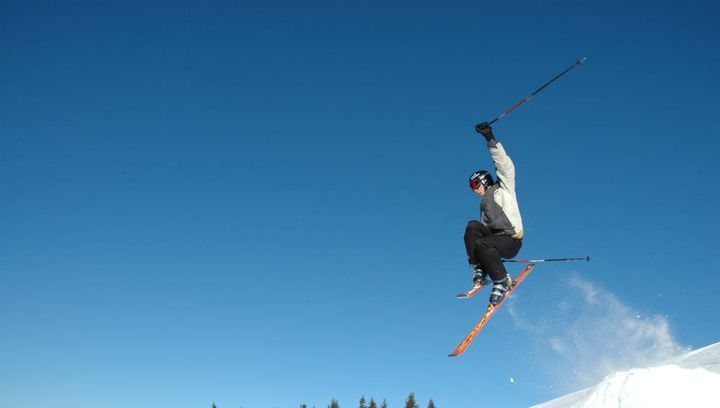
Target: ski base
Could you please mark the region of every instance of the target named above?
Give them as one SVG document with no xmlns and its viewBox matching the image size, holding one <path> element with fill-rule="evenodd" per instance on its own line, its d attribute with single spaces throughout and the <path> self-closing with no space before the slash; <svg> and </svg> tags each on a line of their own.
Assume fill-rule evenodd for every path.
<svg viewBox="0 0 720 408">
<path fill-rule="evenodd" d="M 473 288 L 466 292 L 457 294 L 456 297 L 459 299 L 467 299 L 471 298 L 477 294 L 478 292 L 482 290 L 485 285 L 480 285 L 478 286 L 474 286 Z"/>
<path fill-rule="evenodd" d="M 529 264 L 519 275 L 513 286 L 508 292 L 501 302 L 495 305 L 488 305 L 487 311 L 479 322 L 475 326 L 460 344 L 449 356 L 454 357 L 458 356 L 464 353 L 480 332 L 486 325 L 495 313 L 509 297 L 513 294 L 515 290 L 522 282 L 525 278 L 534 268 L 536 264 Z"/>
</svg>

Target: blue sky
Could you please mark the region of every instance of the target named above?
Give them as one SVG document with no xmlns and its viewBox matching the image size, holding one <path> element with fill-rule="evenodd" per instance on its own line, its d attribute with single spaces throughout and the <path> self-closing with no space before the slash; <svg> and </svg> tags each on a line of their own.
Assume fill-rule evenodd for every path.
<svg viewBox="0 0 720 408">
<path fill-rule="evenodd" d="M 217 401 L 219 408 L 325 406 L 334 398 L 351 408 L 363 394 L 399 408 L 411 391 L 423 407 L 431 397 L 439 407 L 532 405 L 589 383 L 625 361 L 639 364 L 719 341 L 717 239 L 720 217 L 718 94 L 720 6 L 706 2 L 419 2 L 74 2 L 62 4 L 7 1 L 0 6 L 0 249 L 0 405 L 35 407 L 199 407 Z M 518 193 L 527 235 L 519 258 L 594 256 L 591 263 L 541 264 L 463 357 L 446 357 L 482 315 L 488 293 L 463 303 L 453 297 L 471 284 L 462 241 L 465 222 L 478 216 L 478 199 L 466 186 L 470 172 L 492 166 L 483 141 L 473 130 L 474 123 L 494 117 L 582 56 L 588 61 L 495 125 L 495 133 L 516 163 Z"/>
</svg>

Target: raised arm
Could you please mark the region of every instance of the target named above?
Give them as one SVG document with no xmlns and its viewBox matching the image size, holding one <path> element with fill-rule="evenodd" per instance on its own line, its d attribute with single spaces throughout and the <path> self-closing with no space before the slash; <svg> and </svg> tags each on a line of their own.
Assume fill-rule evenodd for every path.
<svg viewBox="0 0 720 408">
<path fill-rule="evenodd" d="M 497 177 L 501 187 L 514 193 L 515 189 L 515 167 L 513 162 L 506 152 L 502 144 L 496 140 L 492 131 L 492 128 L 486 122 L 476 126 L 476 130 L 487 140 L 488 146 L 490 152 L 496 168 Z"/>
</svg>

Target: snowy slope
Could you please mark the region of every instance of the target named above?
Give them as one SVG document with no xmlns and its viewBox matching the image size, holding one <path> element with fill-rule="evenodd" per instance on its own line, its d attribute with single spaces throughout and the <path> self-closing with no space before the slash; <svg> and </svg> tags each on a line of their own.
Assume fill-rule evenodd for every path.
<svg viewBox="0 0 720 408">
<path fill-rule="evenodd" d="M 686 407 L 715 408 L 720 407 L 720 342 L 674 359 L 662 365 L 648 368 L 634 369 L 609 375 L 599 385 L 532 407 L 535 408 L 603 408 Z"/>
</svg>

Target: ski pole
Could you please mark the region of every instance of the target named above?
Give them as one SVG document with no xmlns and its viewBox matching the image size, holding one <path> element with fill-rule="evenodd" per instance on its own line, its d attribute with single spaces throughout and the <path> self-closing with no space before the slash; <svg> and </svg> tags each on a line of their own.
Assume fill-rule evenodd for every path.
<svg viewBox="0 0 720 408">
<path fill-rule="evenodd" d="M 544 84 L 536 90 L 519 102 L 489 122 L 488 121 L 488 126 L 493 124 L 522 105 L 527 102 L 540 92 L 546 87 L 561 77 L 571 70 L 583 63 L 586 59 L 586 56 L 581 59 L 576 61 L 576 63 L 572 65 L 567 68 L 562 72 Z M 476 130 L 477 130 L 479 125 L 476 125 Z"/>
<path fill-rule="evenodd" d="M 529 263 L 553 262 L 572 261 L 586 261 L 588 262 L 592 260 L 590 256 L 585 257 L 563 258 L 537 259 L 529 260 L 530 259 L 517 260 L 511 259 L 503 260 L 503 262 Z"/>
</svg>

